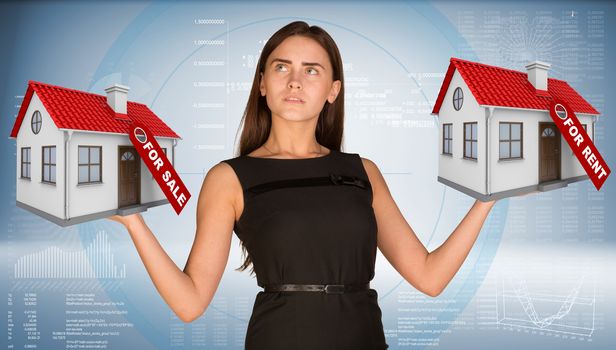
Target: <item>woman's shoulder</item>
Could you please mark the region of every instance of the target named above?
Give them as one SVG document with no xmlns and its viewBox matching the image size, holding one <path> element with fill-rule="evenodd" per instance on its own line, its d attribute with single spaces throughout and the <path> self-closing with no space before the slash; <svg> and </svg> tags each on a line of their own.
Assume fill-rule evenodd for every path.
<svg viewBox="0 0 616 350">
<path fill-rule="evenodd" d="M 347 157 L 353 158 L 360 159 L 363 165 L 366 170 L 370 169 L 371 170 L 377 169 L 378 171 L 378 168 L 375 163 L 370 159 L 361 155 L 360 153 L 346 152 L 340 151 L 339 153 L 344 156 Z"/>
<path fill-rule="evenodd" d="M 224 161 L 220 161 L 209 169 L 203 181 L 201 191 L 201 195 L 206 196 L 209 192 L 209 200 L 224 203 L 231 203 L 234 209 L 237 210 L 238 200 L 242 194 L 242 186 L 240 180 L 232 166 L 228 163 Z"/>
<path fill-rule="evenodd" d="M 216 186 L 221 186 L 229 188 L 232 188 L 239 184 L 237 176 L 232 166 L 227 160 L 223 160 L 211 167 L 205 176 L 204 183 L 209 182 Z"/>
<path fill-rule="evenodd" d="M 378 167 L 374 161 L 357 153 L 350 153 L 360 159 L 364 170 L 369 180 L 372 184 L 380 182 L 382 178 L 382 175 Z"/>
<path fill-rule="evenodd" d="M 372 168 L 370 169 L 378 168 L 375 162 L 370 159 L 357 154 L 357 155 L 361 160 L 365 168 Z"/>
</svg>

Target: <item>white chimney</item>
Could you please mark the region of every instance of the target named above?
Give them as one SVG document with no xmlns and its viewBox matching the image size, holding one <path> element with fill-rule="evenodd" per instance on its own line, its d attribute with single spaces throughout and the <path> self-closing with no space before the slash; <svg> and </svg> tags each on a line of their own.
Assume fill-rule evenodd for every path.
<svg viewBox="0 0 616 350">
<path fill-rule="evenodd" d="M 129 90 L 129 87 L 117 84 L 114 85 L 105 89 L 105 91 L 107 94 L 107 102 L 112 109 L 117 113 L 123 114 L 127 114 L 127 94 Z"/>
<path fill-rule="evenodd" d="M 548 71 L 551 65 L 551 64 L 544 62 L 538 61 L 534 61 L 525 66 L 527 70 L 528 79 L 533 86 L 534 86 L 536 90 L 541 90 L 548 91 Z"/>
</svg>

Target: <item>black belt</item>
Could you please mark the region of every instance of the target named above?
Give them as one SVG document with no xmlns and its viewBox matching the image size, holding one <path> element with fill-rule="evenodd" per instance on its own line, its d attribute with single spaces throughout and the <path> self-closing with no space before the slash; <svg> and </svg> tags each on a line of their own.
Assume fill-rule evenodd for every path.
<svg viewBox="0 0 616 350">
<path fill-rule="evenodd" d="M 315 284 L 289 284 L 267 285 L 263 286 L 265 292 L 299 291 L 320 292 L 324 292 L 327 294 L 342 294 L 346 292 L 350 292 L 370 289 L 370 282 L 362 284 L 349 284 L 345 285 L 339 284 L 329 284 L 325 285 Z"/>
</svg>

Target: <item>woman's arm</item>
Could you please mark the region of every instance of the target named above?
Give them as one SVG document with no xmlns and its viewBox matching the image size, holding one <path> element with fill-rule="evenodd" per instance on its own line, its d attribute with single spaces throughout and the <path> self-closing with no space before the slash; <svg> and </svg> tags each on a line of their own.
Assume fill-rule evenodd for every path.
<svg viewBox="0 0 616 350">
<path fill-rule="evenodd" d="M 241 194 L 241 187 L 231 167 L 225 163 L 220 163 L 210 169 L 203 182 L 197 205 L 197 225 L 195 239 L 184 270 L 180 270 L 164 250 L 152 232 L 139 214 L 124 216 L 114 216 L 109 219 L 122 223 L 127 229 L 143 262 L 148 273 L 160 295 L 182 321 L 190 322 L 199 317 L 209 305 L 218 286 L 228 259 L 235 215 L 235 201 L 237 197 L 238 185 Z M 173 234 L 182 234 L 179 230 Z"/>
<path fill-rule="evenodd" d="M 422 292 L 431 296 L 436 296 L 440 294 L 451 280 L 466 258 L 476 239 L 486 218 L 495 202 L 484 202 L 476 201 L 468 213 L 445 242 L 432 252 L 428 252 L 407 222 L 396 205 L 378 168 L 372 161 L 362 158 L 362 160 L 373 189 L 373 205 L 378 227 L 378 246 L 383 254 L 392 265 L 409 283 Z"/>
<path fill-rule="evenodd" d="M 429 295 L 438 295 L 448 284 L 457 272 L 466 258 L 477 238 L 485 220 L 496 201 L 484 202 L 477 200 L 476 201 L 460 223 L 453 232 L 442 245 L 427 255 L 425 263 L 425 270 L 426 278 L 432 279 L 430 286 Z"/>
</svg>

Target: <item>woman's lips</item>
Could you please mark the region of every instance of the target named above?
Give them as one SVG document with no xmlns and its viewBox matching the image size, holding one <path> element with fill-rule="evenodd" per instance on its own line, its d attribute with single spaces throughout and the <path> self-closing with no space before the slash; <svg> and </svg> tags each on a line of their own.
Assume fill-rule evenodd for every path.
<svg viewBox="0 0 616 350">
<path fill-rule="evenodd" d="M 289 103 L 298 104 L 303 104 L 304 102 L 303 100 L 297 97 L 287 97 L 283 99 L 285 100 L 284 101 Z"/>
</svg>

